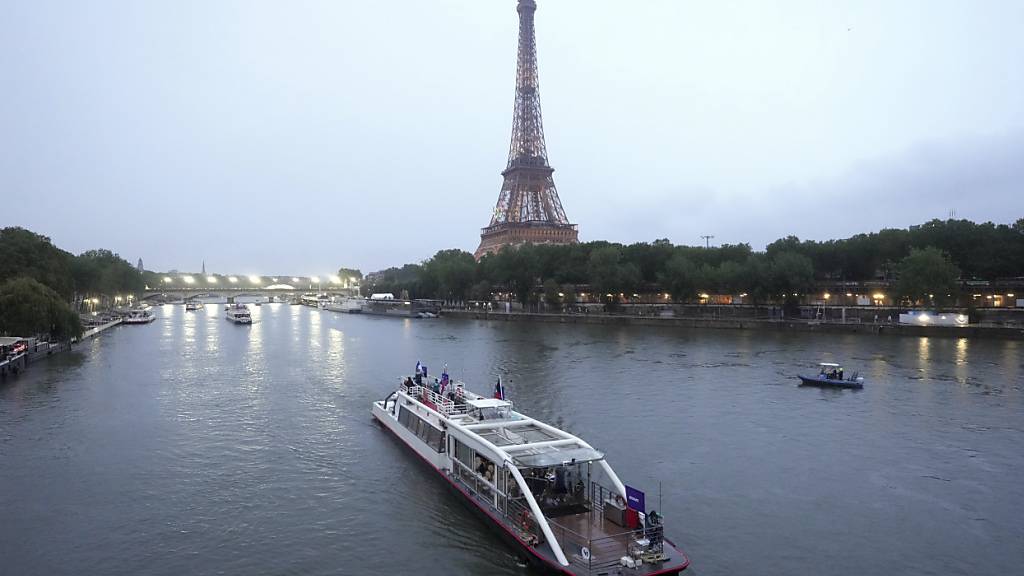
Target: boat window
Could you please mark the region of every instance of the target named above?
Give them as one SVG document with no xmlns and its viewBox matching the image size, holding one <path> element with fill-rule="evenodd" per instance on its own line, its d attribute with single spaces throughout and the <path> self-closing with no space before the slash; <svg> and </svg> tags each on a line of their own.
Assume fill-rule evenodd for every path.
<svg viewBox="0 0 1024 576">
<path fill-rule="evenodd" d="M 443 432 L 413 413 L 408 408 L 403 406 L 400 410 L 399 417 L 399 422 L 434 450 L 440 453 L 445 451 L 444 446 L 444 436 Z"/>
</svg>

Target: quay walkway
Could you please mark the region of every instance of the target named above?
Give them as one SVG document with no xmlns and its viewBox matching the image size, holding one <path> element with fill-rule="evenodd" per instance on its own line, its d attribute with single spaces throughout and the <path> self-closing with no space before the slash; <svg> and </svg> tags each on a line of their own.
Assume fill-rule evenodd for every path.
<svg viewBox="0 0 1024 576">
<path fill-rule="evenodd" d="M 536 322 L 570 324 L 592 324 L 752 330 L 784 330 L 805 332 L 878 334 L 906 336 L 987 338 L 1024 340 L 1024 328 L 1001 326 L 969 325 L 965 326 L 925 326 L 885 323 L 849 322 L 845 323 L 816 320 L 744 318 L 725 318 L 629 315 L 609 313 L 591 313 L 587 314 L 489 311 L 481 310 L 446 309 L 442 311 L 445 317 L 487 320 Z"/>
<path fill-rule="evenodd" d="M 57 353 L 68 351 L 75 344 L 97 336 L 107 330 L 121 324 L 122 320 L 119 318 L 85 330 L 80 338 L 67 342 L 37 342 L 30 344 L 27 350 L 19 354 L 0 360 L 0 378 L 9 375 L 15 375 L 24 370 L 31 364 Z"/>
</svg>

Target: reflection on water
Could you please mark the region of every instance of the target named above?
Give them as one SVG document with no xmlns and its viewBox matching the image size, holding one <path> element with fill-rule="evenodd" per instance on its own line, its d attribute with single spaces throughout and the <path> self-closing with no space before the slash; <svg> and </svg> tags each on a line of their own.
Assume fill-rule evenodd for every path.
<svg viewBox="0 0 1024 576">
<path fill-rule="evenodd" d="M 695 574 L 1011 574 L 1024 562 L 1024 498 L 1024 402 L 1020 393 L 1023 362 L 1019 343 L 956 339 L 711 331 L 359 317 L 288 305 L 251 306 L 255 324 L 241 327 L 225 321 L 221 304 L 186 314 L 182 305 L 160 307 L 155 324 L 115 329 L 0 386 L 0 552 L 5 573 L 33 576 L 90 573 L 117 575 L 242 574 L 490 574 L 524 576 L 513 554 L 462 507 L 414 456 L 371 423 L 367 410 L 421 359 L 437 375 L 447 362 L 450 373 L 488 396 L 499 374 L 517 408 L 578 433 L 602 451 L 627 482 L 654 494 L 662 483 L 667 530 L 693 557 Z M 838 361 L 868 377 L 863 392 L 799 388 L 795 374 L 815 369 L 818 361 Z"/>
</svg>

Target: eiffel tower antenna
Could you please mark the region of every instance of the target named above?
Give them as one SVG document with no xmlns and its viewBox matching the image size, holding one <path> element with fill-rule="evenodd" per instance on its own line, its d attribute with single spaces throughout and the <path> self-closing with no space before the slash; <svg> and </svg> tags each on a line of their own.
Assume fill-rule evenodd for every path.
<svg viewBox="0 0 1024 576">
<path fill-rule="evenodd" d="M 517 246 L 527 242 L 538 243 L 570 244 L 578 242 L 578 228 L 567 219 L 552 177 L 553 171 L 548 162 L 541 112 L 534 21 L 536 0 L 519 0 L 517 10 L 519 17 L 519 38 L 516 89 L 512 133 L 507 166 L 502 173 L 504 180 L 490 223 L 481 233 L 481 242 L 475 254 L 477 260 L 487 253 L 495 253 L 505 246 Z"/>
</svg>

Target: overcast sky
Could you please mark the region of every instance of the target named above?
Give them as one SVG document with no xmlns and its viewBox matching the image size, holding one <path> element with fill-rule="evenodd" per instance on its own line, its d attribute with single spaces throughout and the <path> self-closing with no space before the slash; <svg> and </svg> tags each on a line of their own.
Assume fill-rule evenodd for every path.
<svg viewBox="0 0 1024 576">
<path fill-rule="evenodd" d="M 29 227 L 74 253 L 103 246 L 155 270 L 197 271 L 204 258 L 209 271 L 242 274 L 326 274 L 344 265 L 369 271 L 421 260 L 449 246 L 474 251 L 498 197 L 511 129 L 517 26 L 515 0 L 421 0 L 292 2 L 3 0 L 0 8 L 0 225 Z M 756 249 L 783 235 L 822 240 L 949 216 L 1008 223 L 1024 215 L 1024 1 L 723 2 L 674 0 L 538 0 L 536 23 L 543 109 L 549 154 L 563 203 L 582 240 L 647 241 L 664 237 L 681 244 L 701 244 L 701 234 L 713 234 L 715 244 L 748 242 Z"/>
</svg>

